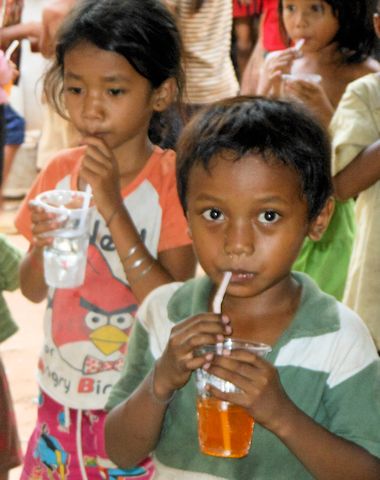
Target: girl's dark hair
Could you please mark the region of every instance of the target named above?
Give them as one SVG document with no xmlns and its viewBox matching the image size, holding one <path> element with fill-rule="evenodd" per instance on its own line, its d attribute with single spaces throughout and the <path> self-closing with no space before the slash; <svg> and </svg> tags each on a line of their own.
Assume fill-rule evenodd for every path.
<svg viewBox="0 0 380 480">
<path fill-rule="evenodd" d="M 338 20 L 339 28 L 334 40 L 338 43 L 338 48 L 343 55 L 345 63 L 361 63 L 371 55 L 375 44 L 376 36 L 372 25 L 373 0 L 323 0 L 330 5 L 334 14 Z M 286 34 L 282 19 L 282 15 L 283 9 L 282 4 L 282 0 L 279 0 L 279 17 L 280 25 L 285 41 L 290 45 L 290 40 Z"/>
<path fill-rule="evenodd" d="M 317 120 L 300 104 L 259 97 L 248 97 L 242 96 L 215 103 L 196 114 L 183 131 L 177 148 L 177 186 L 180 200 L 185 212 L 187 208 L 187 196 L 189 176 L 192 168 L 199 164 L 209 172 L 212 165 L 212 160 L 218 155 L 223 155 L 232 161 L 238 161 L 246 155 L 260 155 L 267 163 L 280 162 L 295 170 L 300 179 L 301 193 L 307 200 L 309 221 L 314 219 L 320 212 L 328 198 L 332 193 L 332 183 L 330 169 L 330 157 L 331 147 L 327 133 Z"/>
<path fill-rule="evenodd" d="M 176 78 L 180 99 L 183 89 L 184 78 L 181 62 L 181 56 L 182 46 L 179 32 L 173 17 L 159 0 L 81 0 L 65 20 L 58 34 L 56 48 L 55 61 L 45 78 L 44 89 L 46 96 L 55 107 L 59 113 L 64 114 L 64 108 L 62 102 L 62 85 L 65 54 L 81 42 L 88 42 L 101 49 L 120 54 L 128 61 L 139 74 L 148 79 L 153 88 L 158 88 L 167 78 Z"/>
</svg>

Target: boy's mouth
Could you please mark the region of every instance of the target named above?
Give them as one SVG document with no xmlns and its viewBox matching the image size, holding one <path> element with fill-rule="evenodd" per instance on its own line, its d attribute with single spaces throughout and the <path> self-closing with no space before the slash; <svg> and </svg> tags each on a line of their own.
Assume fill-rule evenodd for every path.
<svg viewBox="0 0 380 480">
<path fill-rule="evenodd" d="M 257 275 L 256 273 L 242 270 L 232 270 L 232 274 L 230 282 L 233 283 L 239 283 L 247 281 L 254 279 Z"/>
</svg>

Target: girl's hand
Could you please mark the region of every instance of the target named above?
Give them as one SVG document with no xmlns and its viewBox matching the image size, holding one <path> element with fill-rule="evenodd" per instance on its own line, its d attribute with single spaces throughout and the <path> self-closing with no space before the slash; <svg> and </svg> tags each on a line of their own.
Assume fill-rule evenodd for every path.
<svg viewBox="0 0 380 480">
<path fill-rule="evenodd" d="M 157 362 L 156 366 L 155 381 L 154 389 L 160 397 L 165 398 L 169 397 L 173 391 L 182 387 L 187 383 L 193 371 L 201 367 L 208 368 L 213 358 L 213 354 L 208 354 L 200 356 L 197 354 L 197 350 L 204 345 L 222 342 L 232 331 L 229 318 L 224 315 L 218 315 L 211 313 L 204 313 L 191 317 L 175 325 L 172 329 L 168 343 L 161 357 Z"/>
<path fill-rule="evenodd" d="M 215 356 L 209 369 L 209 372 L 236 385 L 242 391 L 237 393 L 223 393 L 214 387 L 210 386 L 210 390 L 217 398 L 243 406 L 253 417 L 255 421 L 264 427 L 274 432 L 280 427 L 285 414 L 286 409 L 292 405 L 291 401 L 284 390 L 280 382 L 277 369 L 263 358 L 247 351 L 239 350 L 227 352 L 221 356 Z"/>
<path fill-rule="evenodd" d="M 82 145 L 86 145 L 86 149 L 82 159 L 80 170 L 80 178 L 86 183 L 90 184 L 95 204 L 96 204 L 99 211 L 105 219 L 109 218 L 112 214 L 121 204 L 122 200 L 120 194 L 120 181 L 118 165 L 116 160 L 111 150 L 102 139 L 95 137 L 86 137 L 81 141 Z"/>
<path fill-rule="evenodd" d="M 294 60 L 300 56 L 300 52 L 293 47 L 283 50 L 272 52 L 268 54 L 261 68 L 257 91 L 257 94 L 266 96 L 271 95 L 280 97 L 282 80 L 281 76 L 285 73 L 289 73 L 291 69 Z"/>
<path fill-rule="evenodd" d="M 334 109 L 324 89 L 320 83 L 301 79 L 296 79 L 292 80 L 285 80 L 283 90 L 284 94 L 297 99 L 306 105 L 319 119 L 325 126 L 328 126 L 334 112 Z"/>
<path fill-rule="evenodd" d="M 52 244 L 53 240 L 53 236 L 50 236 L 49 233 L 59 228 L 63 225 L 64 221 L 59 219 L 55 214 L 50 212 L 46 212 L 42 207 L 36 205 L 32 200 L 29 204 L 29 209 L 31 213 L 31 229 L 33 236 L 33 246 L 40 248 Z"/>
</svg>

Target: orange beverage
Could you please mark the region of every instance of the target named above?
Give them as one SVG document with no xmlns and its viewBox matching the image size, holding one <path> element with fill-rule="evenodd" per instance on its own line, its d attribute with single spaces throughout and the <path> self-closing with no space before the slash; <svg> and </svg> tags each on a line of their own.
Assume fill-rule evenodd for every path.
<svg viewBox="0 0 380 480">
<path fill-rule="evenodd" d="M 198 429 L 200 448 L 203 453 L 214 456 L 239 458 L 247 455 L 250 447 L 253 433 L 254 420 L 244 408 L 212 397 L 202 397 L 197 397 Z"/>
</svg>

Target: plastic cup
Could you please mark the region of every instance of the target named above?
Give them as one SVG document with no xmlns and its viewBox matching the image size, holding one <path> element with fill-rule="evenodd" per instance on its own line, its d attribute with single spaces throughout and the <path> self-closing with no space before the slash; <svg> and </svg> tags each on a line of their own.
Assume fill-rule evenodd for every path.
<svg viewBox="0 0 380 480">
<path fill-rule="evenodd" d="M 254 418 L 242 407 L 216 398 L 206 389 L 206 385 L 211 385 L 222 391 L 232 393 L 240 390 L 233 384 L 207 372 L 202 369 L 197 369 L 196 374 L 198 430 L 199 445 L 202 453 L 219 457 L 240 458 L 248 454 L 252 441 L 254 425 Z M 209 352 L 221 355 L 223 350 L 248 350 L 262 357 L 271 351 L 271 347 L 262 343 L 249 342 L 237 339 L 228 339 L 223 343 L 208 345 L 199 349 L 198 354 L 203 355 Z"/>
<path fill-rule="evenodd" d="M 322 78 L 321 75 L 317 74 L 309 73 L 296 73 L 292 74 L 284 74 L 283 73 L 282 78 L 285 82 L 288 81 L 293 81 L 302 80 L 318 84 L 321 83 Z"/>
<path fill-rule="evenodd" d="M 56 215 L 58 220 L 64 222 L 61 228 L 48 233 L 48 235 L 53 237 L 53 243 L 44 248 L 44 274 L 47 285 L 56 288 L 74 288 L 83 284 L 85 275 L 89 240 L 89 230 L 91 215 L 93 208 L 88 205 L 88 193 L 68 190 L 53 190 L 39 194 L 34 201 L 35 204 Z"/>
</svg>

